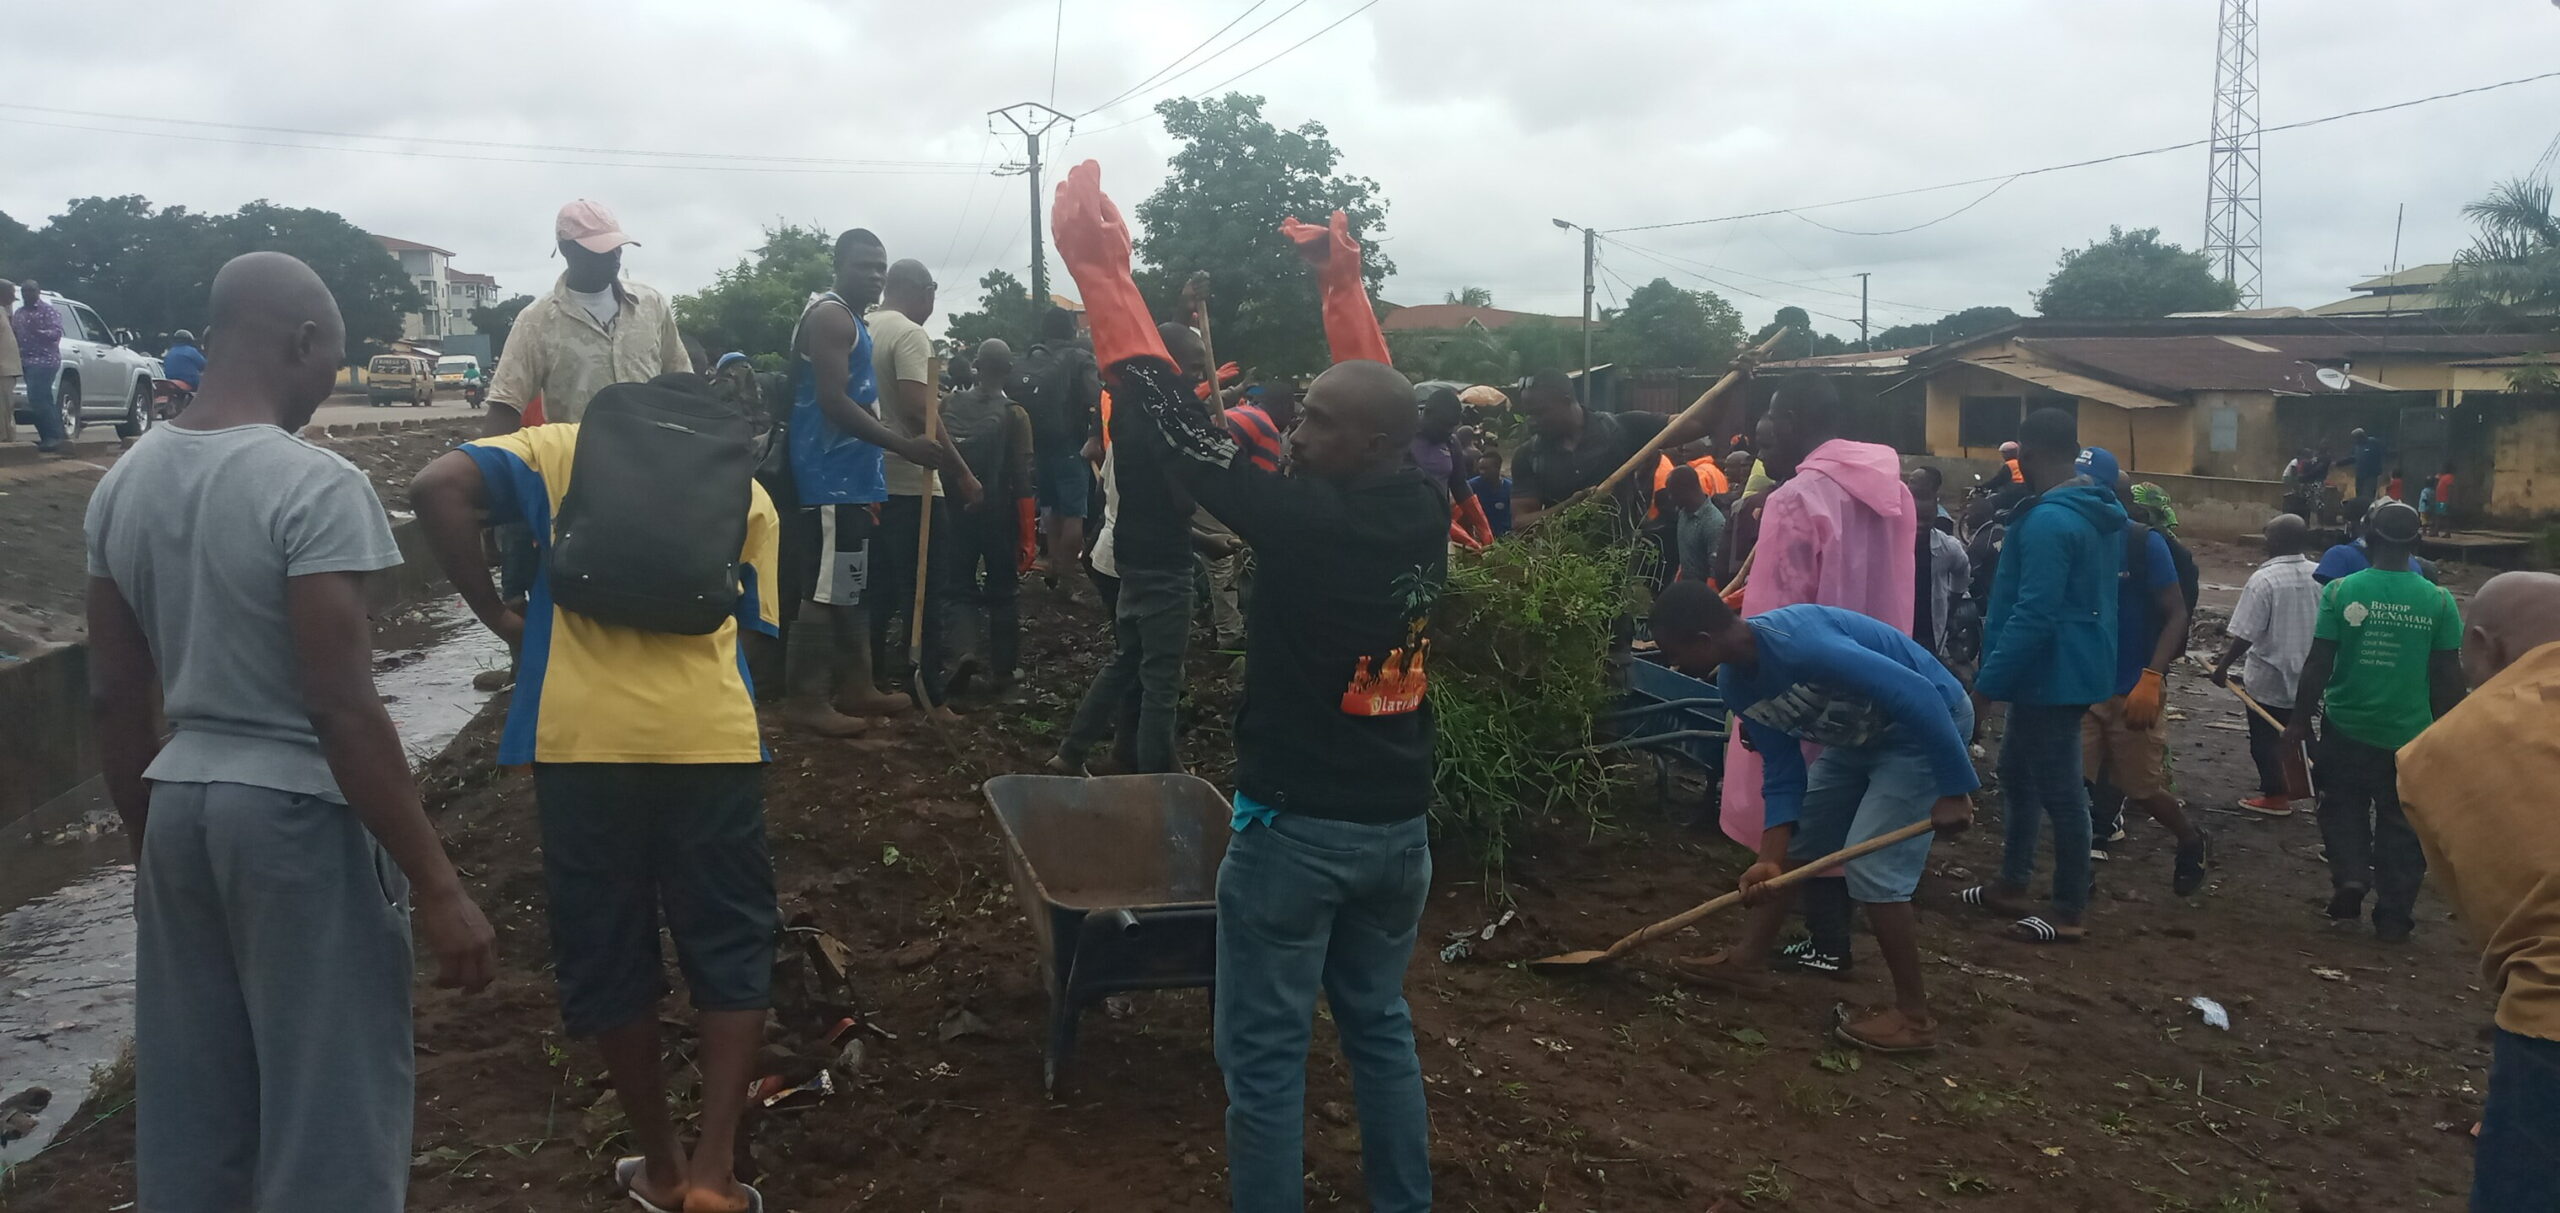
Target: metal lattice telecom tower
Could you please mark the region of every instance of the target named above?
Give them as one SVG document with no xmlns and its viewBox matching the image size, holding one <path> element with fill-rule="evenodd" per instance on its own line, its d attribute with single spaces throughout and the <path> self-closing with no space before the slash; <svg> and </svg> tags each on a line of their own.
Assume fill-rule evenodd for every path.
<svg viewBox="0 0 2560 1213">
<path fill-rule="evenodd" d="M 2211 137 L 2204 255 L 2239 292 L 2239 307 L 2256 309 L 2262 301 L 2262 240 L 2260 167 L 2259 44 L 2256 0 L 2221 0 Z"/>
</svg>

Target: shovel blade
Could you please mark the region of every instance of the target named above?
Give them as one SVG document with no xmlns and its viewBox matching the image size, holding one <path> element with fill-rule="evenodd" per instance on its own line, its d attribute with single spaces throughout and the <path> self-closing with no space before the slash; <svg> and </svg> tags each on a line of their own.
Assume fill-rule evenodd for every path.
<svg viewBox="0 0 2560 1213">
<path fill-rule="evenodd" d="M 1533 960 L 1528 963 L 1533 967 L 1546 968 L 1574 967 L 1585 966 L 1608 959 L 1610 955 L 1606 950 L 1584 950 L 1550 956 Z"/>
</svg>

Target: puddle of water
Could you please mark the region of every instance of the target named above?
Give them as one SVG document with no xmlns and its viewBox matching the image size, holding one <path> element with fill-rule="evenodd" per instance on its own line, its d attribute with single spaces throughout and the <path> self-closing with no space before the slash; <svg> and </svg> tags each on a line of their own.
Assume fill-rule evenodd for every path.
<svg viewBox="0 0 2560 1213">
<path fill-rule="evenodd" d="M 0 1147 L 0 1167 L 24 1159 L 41 1149 L 86 1098 L 92 1070 L 113 1060 L 131 1033 L 134 927 L 131 911 L 133 875 L 128 844 L 96 779 L 36 810 L 0 840 L 0 1097 L 37 1085 L 53 1093 L 33 1135 Z M 377 683 L 414 765 L 439 752 L 479 709 L 487 696 L 470 685 L 475 674 L 505 662 L 505 647 L 448 596 L 408 609 L 377 623 Z"/>
</svg>

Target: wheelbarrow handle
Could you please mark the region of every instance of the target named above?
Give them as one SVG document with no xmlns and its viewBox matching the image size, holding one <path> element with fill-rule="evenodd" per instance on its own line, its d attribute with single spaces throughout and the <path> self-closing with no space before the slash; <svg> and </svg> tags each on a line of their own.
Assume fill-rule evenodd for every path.
<svg viewBox="0 0 2560 1213">
<path fill-rule="evenodd" d="M 1921 820 L 1795 867 L 1757 886 L 1763 891 L 1773 891 L 1790 887 L 1838 865 L 1926 834 L 1935 828 L 1933 820 Z M 1604 958 L 1613 958 L 1664 935 L 1672 933 L 1741 902 L 1745 894 L 1739 888 L 1624 936 L 1605 951 Z"/>
</svg>

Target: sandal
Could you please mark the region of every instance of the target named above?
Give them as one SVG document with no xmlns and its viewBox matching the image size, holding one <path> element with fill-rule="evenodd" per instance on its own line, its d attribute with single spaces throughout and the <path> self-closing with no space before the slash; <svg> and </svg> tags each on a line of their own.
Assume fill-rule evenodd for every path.
<svg viewBox="0 0 2560 1213">
<path fill-rule="evenodd" d="M 625 1196 L 646 1213 L 681 1213 L 681 1201 L 675 1210 L 660 1206 L 647 1199 L 638 1191 L 636 1184 L 646 1163 L 645 1156 L 634 1155 L 620 1158 L 614 1163 L 613 1180 L 616 1191 Z"/>
<path fill-rule="evenodd" d="M 1997 915 L 2009 917 L 2020 917 L 2028 913 L 2021 903 L 1991 883 L 1962 889 L 1958 895 L 1961 903 L 1967 906 L 1985 910 Z"/>
<path fill-rule="evenodd" d="M 764 1203 L 760 1193 L 751 1185 L 740 1183 L 739 1187 L 746 1199 L 746 1204 L 739 1213 L 764 1213 Z"/>
<path fill-rule="evenodd" d="M 1847 1006 L 1843 1004 L 1834 1007 L 1833 1038 L 1842 1043 L 1884 1055 L 1906 1055 L 1932 1052 L 1936 1046 L 1934 1024 L 1916 1025 L 1897 1009 L 1889 1008 L 1852 1022 Z"/>
<path fill-rule="evenodd" d="M 2005 933 L 2012 940 L 2034 944 L 2079 943 L 2086 939 L 2086 927 L 2075 925 L 2059 925 L 2051 923 L 2040 916 L 2029 915 L 2014 922 Z"/>
</svg>

